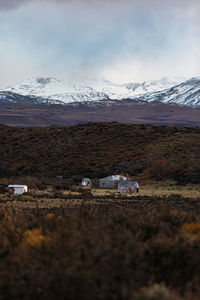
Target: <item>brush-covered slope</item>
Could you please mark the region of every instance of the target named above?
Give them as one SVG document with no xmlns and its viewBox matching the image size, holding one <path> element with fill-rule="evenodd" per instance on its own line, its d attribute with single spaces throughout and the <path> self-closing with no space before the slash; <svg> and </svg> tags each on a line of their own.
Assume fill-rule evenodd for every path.
<svg viewBox="0 0 200 300">
<path fill-rule="evenodd" d="M 159 177 L 159 173 L 163 177 L 172 177 L 184 181 L 198 182 L 200 179 L 200 158 L 199 154 L 200 144 L 200 129 L 196 128 L 159 127 L 148 125 L 133 125 L 114 123 L 89 123 L 85 125 L 78 125 L 70 127 L 41 129 L 17 129 L 4 126 L 0 127 L 0 176 L 3 177 L 28 175 L 33 176 L 51 176 L 62 175 L 68 178 L 76 176 L 88 176 L 93 178 L 97 178 L 116 173 L 122 173 L 131 176 L 152 176 Z"/>
<path fill-rule="evenodd" d="M 0 108 L 0 123 L 10 126 L 23 127 L 42 127 L 54 125 L 63 126 L 92 122 L 112 122 L 114 121 L 122 123 L 142 124 L 184 126 L 200 126 L 200 108 L 195 108 L 173 104 L 167 104 L 156 102 L 149 103 L 144 101 L 127 99 L 125 100 L 107 100 L 99 102 L 87 103 L 77 103 L 69 104 L 64 106 L 60 105 L 31 105 L 21 104 L 1 103 Z"/>
</svg>

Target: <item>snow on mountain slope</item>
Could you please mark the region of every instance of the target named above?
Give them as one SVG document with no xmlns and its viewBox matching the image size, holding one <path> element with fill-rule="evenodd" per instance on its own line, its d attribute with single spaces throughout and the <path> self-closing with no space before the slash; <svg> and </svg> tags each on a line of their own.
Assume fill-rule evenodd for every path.
<svg viewBox="0 0 200 300">
<path fill-rule="evenodd" d="M 61 104 L 83 102 L 91 103 L 95 101 L 103 100 L 109 102 L 108 100 L 137 99 L 148 101 L 148 102 L 157 101 L 165 103 L 174 103 L 192 106 L 200 106 L 200 77 L 196 77 L 185 81 L 183 78 L 173 77 L 171 78 L 165 77 L 157 81 L 148 81 L 140 83 L 116 84 L 106 80 L 92 80 L 89 82 L 85 81 L 80 84 L 71 82 L 64 83 L 54 78 L 37 78 L 29 79 L 20 84 L 15 85 L 7 88 L 4 92 L 0 92 L 0 101 L 3 102 L 26 103 L 39 104 Z"/>
<path fill-rule="evenodd" d="M 200 77 L 194 77 L 182 83 L 168 89 L 161 91 L 151 93 L 147 93 L 139 97 L 139 99 L 144 100 L 149 102 L 154 101 L 159 101 L 165 103 L 175 103 L 183 105 L 192 106 L 200 106 Z"/>
<path fill-rule="evenodd" d="M 108 98 L 108 96 L 102 92 L 99 92 L 88 86 L 79 86 L 69 82 L 66 84 L 54 78 L 32 78 L 34 79 L 29 79 L 20 84 L 17 84 L 11 87 L 6 88 L 5 91 L 7 91 L 19 94 L 26 96 L 33 96 L 38 97 L 47 98 L 51 100 L 58 100 L 67 103 L 81 101 L 87 101 L 91 100 L 94 101 Z"/>
<path fill-rule="evenodd" d="M 161 91 L 161 90 L 169 88 L 184 81 L 184 79 L 176 77 L 170 78 L 165 77 L 160 80 L 156 81 L 148 81 L 141 83 L 117 84 L 111 82 L 106 80 L 92 80 L 89 82 L 82 82 L 82 84 L 79 84 L 71 82 L 64 83 L 54 78 L 41 78 L 37 78 L 29 79 L 20 84 L 15 85 L 7 88 L 4 90 L 6 91 L 26 96 L 42 97 L 51 100 L 57 100 L 61 101 L 65 103 L 88 101 L 96 101 L 104 99 L 118 99 L 118 100 L 130 98 L 131 99 L 135 99 L 140 95 L 149 92 Z"/>
<path fill-rule="evenodd" d="M 29 79 L 19 84 L 6 88 L 5 91 L 7 91 L 26 96 L 34 96 L 45 97 L 53 94 L 56 92 L 60 93 L 64 93 L 66 90 L 66 88 L 62 82 L 56 79 L 52 78 L 32 78 L 34 79 Z"/>
<path fill-rule="evenodd" d="M 182 82 L 185 81 L 185 78 L 175 77 L 165 77 L 159 80 L 149 81 L 145 81 L 141 83 L 116 84 L 107 80 L 96 80 L 90 81 L 90 85 L 94 88 L 99 91 L 101 91 L 109 97 L 109 99 L 119 99 L 117 100 L 125 99 L 129 99 L 127 98 L 134 99 L 138 97 L 138 96 L 148 92 L 152 92 L 159 91 L 169 88 Z"/>
<path fill-rule="evenodd" d="M 142 83 L 130 83 L 126 85 L 127 90 L 131 90 L 137 93 L 137 95 L 139 94 L 143 94 L 149 92 L 155 92 L 170 88 L 186 80 L 185 78 L 179 77 L 164 77 L 159 80 L 147 81 L 146 81 Z"/>
<path fill-rule="evenodd" d="M 0 93 L 0 103 L 13 103 L 30 104 L 35 104 L 39 105 L 43 104 L 47 105 L 54 104 L 63 104 L 63 102 L 56 100 L 51 100 L 40 97 L 30 96 L 25 96 L 11 92 L 5 91 L 1 92 Z"/>
</svg>

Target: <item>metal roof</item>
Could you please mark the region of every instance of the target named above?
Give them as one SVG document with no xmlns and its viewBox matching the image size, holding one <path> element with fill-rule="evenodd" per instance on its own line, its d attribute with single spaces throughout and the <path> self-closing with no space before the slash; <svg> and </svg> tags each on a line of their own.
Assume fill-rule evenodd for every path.
<svg viewBox="0 0 200 300">
<path fill-rule="evenodd" d="M 127 180 L 127 177 L 120 175 L 112 175 L 105 178 L 100 179 L 102 180 L 106 180 L 115 181 L 123 180 Z"/>
<path fill-rule="evenodd" d="M 24 188 L 28 186 L 26 185 L 9 185 L 8 187 L 20 188 Z"/>
<path fill-rule="evenodd" d="M 134 181 L 122 181 L 118 184 L 122 187 L 123 186 L 138 186 L 139 188 L 139 186 L 138 182 Z"/>
</svg>

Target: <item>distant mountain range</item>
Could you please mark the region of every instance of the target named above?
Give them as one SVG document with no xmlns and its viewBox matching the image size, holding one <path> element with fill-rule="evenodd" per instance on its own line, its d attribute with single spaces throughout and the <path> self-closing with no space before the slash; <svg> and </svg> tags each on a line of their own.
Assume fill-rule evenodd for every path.
<svg viewBox="0 0 200 300">
<path fill-rule="evenodd" d="M 181 105 L 194 106 L 200 106 L 200 78 L 197 77 L 189 79 L 174 77 L 171 78 L 165 77 L 160 80 L 154 81 L 147 81 L 140 83 L 116 84 L 106 80 L 93 80 L 79 84 L 71 82 L 64 83 L 54 78 L 41 78 L 37 78 L 29 79 L 19 84 L 11 86 L 0 92 L 0 102 L 12 103 L 35 104 L 53 104 L 86 103 L 90 106 L 98 105 L 97 103 L 102 100 L 104 104 L 110 105 L 115 103 L 111 100 L 122 100 L 126 99 L 133 100 L 138 100 L 150 102 L 155 101 L 165 103 L 176 103 Z"/>
</svg>

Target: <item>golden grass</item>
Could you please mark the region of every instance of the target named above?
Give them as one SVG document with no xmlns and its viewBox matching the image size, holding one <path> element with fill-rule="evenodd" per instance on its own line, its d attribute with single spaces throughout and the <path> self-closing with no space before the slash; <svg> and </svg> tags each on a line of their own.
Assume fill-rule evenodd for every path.
<svg viewBox="0 0 200 300">
<path fill-rule="evenodd" d="M 59 207 L 63 204 L 64 206 L 73 207 L 80 205 L 83 200 L 82 194 L 78 192 L 65 191 L 61 191 L 57 196 L 50 187 L 46 190 L 41 191 L 33 189 L 29 190 L 29 194 L 27 195 L 18 196 L 5 194 L 0 194 L 0 206 L 6 208 L 24 209 L 27 208 L 33 209 L 38 208 L 52 208 Z M 158 182 L 152 182 L 141 185 L 139 193 L 135 194 L 121 194 L 122 196 L 129 197 L 145 196 L 156 197 L 154 196 L 163 197 L 161 196 L 167 197 L 171 195 L 179 195 L 184 198 L 196 199 L 200 197 L 200 185 L 193 185 L 179 186 L 172 183 L 174 182 L 168 182 L 164 183 Z M 98 198 L 96 202 L 95 197 L 108 196 L 105 198 L 100 201 L 112 203 L 117 201 L 116 197 L 113 200 L 113 196 L 118 196 L 119 194 L 117 190 L 96 189 L 92 189 L 90 193 L 94 196 L 89 200 L 92 205 L 98 203 Z M 67 198 L 68 195 L 73 197 Z M 80 199 L 76 196 L 80 195 Z"/>
<path fill-rule="evenodd" d="M 143 185 L 140 186 L 140 190 L 139 194 L 123 194 L 127 196 L 127 197 L 136 195 L 147 196 L 160 196 L 179 195 L 183 197 L 184 198 L 196 198 L 200 197 L 200 185 L 185 185 L 183 186 L 177 185 L 172 182 L 153 182 L 151 183 L 147 183 Z M 118 194 L 117 190 L 96 189 L 91 191 L 94 196 L 97 195 L 103 196 L 106 195 L 116 195 Z"/>
<path fill-rule="evenodd" d="M 159 196 L 165 196 L 174 195 L 174 194 L 182 196 L 184 198 L 196 198 L 200 197 L 200 185 L 188 185 L 180 186 L 172 184 L 164 183 L 153 183 L 151 184 L 146 184 L 140 188 L 140 195 Z"/>
</svg>

